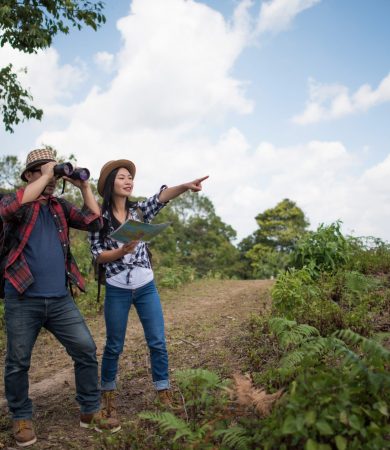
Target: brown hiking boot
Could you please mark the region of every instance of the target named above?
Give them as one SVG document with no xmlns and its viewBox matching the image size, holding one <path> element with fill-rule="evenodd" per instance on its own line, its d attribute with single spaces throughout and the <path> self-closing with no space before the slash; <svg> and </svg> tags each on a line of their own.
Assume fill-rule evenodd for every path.
<svg viewBox="0 0 390 450">
<path fill-rule="evenodd" d="M 109 417 L 104 417 L 101 411 L 94 413 L 80 413 L 80 427 L 85 428 L 92 428 L 99 432 L 105 431 L 109 431 L 112 433 L 119 431 L 121 427 L 119 420 L 115 418 Z"/>
<path fill-rule="evenodd" d="M 114 390 L 111 390 L 107 391 L 102 391 L 101 400 L 102 398 L 102 416 L 105 418 L 113 418 L 118 420 L 117 410 L 116 409 L 115 392 Z"/>
<path fill-rule="evenodd" d="M 157 402 L 166 407 L 171 408 L 173 407 L 173 399 L 171 391 L 167 389 L 163 389 L 165 390 L 158 390 L 157 393 Z"/>
<path fill-rule="evenodd" d="M 13 434 L 17 445 L 21 447 L 26 447 L 33 444 L 38 440 L 35 434 L 32 421 L 27 419 L 17 419 L 13 421 Z"/>
</svg>

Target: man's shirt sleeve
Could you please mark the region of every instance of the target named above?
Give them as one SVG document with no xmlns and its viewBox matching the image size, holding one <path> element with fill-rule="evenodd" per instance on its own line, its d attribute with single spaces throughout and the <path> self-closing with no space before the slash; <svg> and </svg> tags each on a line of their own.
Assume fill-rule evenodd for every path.
<svg viewBox="0 0 390 450">
<path fill-rule="evenodd" d="M 89 231 L 92 232 L 97 231 L 101 229 L 103 224 L 101 216 L 94 213 L 88 207 L 84 205 L 81 209 L 67 201 L 63 200 L 68 213 L 68 222 L 69 226 L 76 229 Z"/>
<path fill-rule="evenodd" d="M 19 189 L 17 192 L 9 194 L 5 194 L 0 201 L 0 215 L 3 221 L 8 222 L 14 221 L 18 222 L 21 221 L 25 213 L 27 207 L 26 204 L 21 205 L 21 201 L 23 197 L 24 189 Z"/>
</svg>

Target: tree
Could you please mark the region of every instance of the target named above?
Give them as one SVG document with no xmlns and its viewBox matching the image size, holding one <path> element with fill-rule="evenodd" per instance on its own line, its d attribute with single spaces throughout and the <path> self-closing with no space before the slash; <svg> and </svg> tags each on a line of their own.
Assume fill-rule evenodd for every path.
<svg viewBox="0 0 390 450">
<path fill-rule="evenodd" d="M 237 249 L 232 243 L 236 236 L 236 232 L 231 226 L 224 223 L 216 213 L 212 202 L 204 195 L 199 195 L 191 193 L 186 193 L 173 201 L 157 215 L 156 221 L 163 222 L 169 221 L 173 224 L 162 234 L 154 239 L 152 245 L 152 251 L 157 253 L 158 264 L 169 267 L 180 265 L 194 268 L 199 276 L 204 276 L 210 273 L 218 273 L 225 276 L 234 276 L 237 272 L 237 265 L 239 265 L 239 254 Z"/>
<path fill-rule="evenodd" d="M 254 240 L 255 244 L 262 244 L 275 250 L 282 252 L 291 252 L 295 244 L 304 233 L 309 224 L 304 215 L 303 211 L 292 201 L 288 199 L 284 199 L 273 208 L 267 209 L 262 213 L 258 214 L 255 218 L 259 227 L 254 234 Z"/>
<path fill-rule="evenodd" d="M 95 2 L 86 0 L 23 0 L 2 0 L 0 7 L 0 46 L 7 44 L 14 48 L 26 53 L 36 53 L 39 49 L 50 48 L 54 36 L 58 33 L 68 34 L 71 27 L 81 28 L 87 26 L 95 30 L 105 22 L 105 18 L 102 12 L 104 3 L 100 1 Z M 43 114 L 42 110 L 35 107 L 30 103 L 32 97 L 28 91 L 23 88 L 17 79 L 17 75 L 13 70 L 13 66 L 10 64 L 0 69 L 0 107 L 6 131 L 13 132 L 13 126 L 19 123 L 32 118 L 40 120 Z"/>
<path fill-rule="evenodd" d="M 13 190 L 20 186 L 22 182 L 20 178 L 20 174 L 22 171 L 22 164 L 16 156 L 7 155 L 0 158 L 0 190 L 5 191 Z"/>
<path fill-rule="evenodd" d="M 288 199 L 284 199 L 273 208 L 268 209 L 263 212 L 258 214 L 255 218 L 259 227 L 253 234 L 243 239 L 239 245 L 240 252 L 247 262 L 247 272 L 253 277 L 264 277 L 275 276 L 278 271 L 285 268 L 289 260 L 288 256 L 293 250 L 300 237 L 305 233 L 309 223 L 306 219 L 302 210 L 292 201 Z"/>
</svg>

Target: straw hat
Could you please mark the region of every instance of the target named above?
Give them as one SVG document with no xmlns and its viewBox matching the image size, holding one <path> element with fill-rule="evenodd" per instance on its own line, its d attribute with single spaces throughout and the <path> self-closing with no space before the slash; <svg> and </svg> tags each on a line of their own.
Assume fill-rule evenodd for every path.
<svg viewBox="0 0 390 450">
<path fill-rule="evenodd" d="M 56 162 L 55 154 L 54 154 L 53 150 L 49 149 L 35 149 L 30 152 L 27 156 L 26 162 L 26 166 L 21 175 L 21 179 L 26 182 L 27 182 L 25 175 L 26 172 L 32 169 L 37 166 L 50 162 Z"/>
<path fill-rule="evenodd" d="M 107 178 L 113 170 L 121 168 L 125 168 L 129 171 L 133 178 L 135 178 L 136 168 L 133 162 L 129 160 L 122 159 L 120 160 L 113 160 L 108 162 L 102 167 L 98 181 L 97 188 L 99 194 L 103 197 L 104 195 L 104 189 Z"/>
</svg>

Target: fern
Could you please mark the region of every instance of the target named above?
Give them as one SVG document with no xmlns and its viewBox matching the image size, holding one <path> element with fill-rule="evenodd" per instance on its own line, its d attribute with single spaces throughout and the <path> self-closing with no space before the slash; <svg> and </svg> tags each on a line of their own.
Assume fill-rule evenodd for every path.
<svg viewBox="0 0 390 450">
<path fill-rule="evenodd" d="M 185 421 L 177 417 L 173 414 L 169 412 L 156 413 L 152 412 L 146 412 L 138 414 L 141 419 L 152 421 L 157 423 L 160 429 L 164 434 L 171 430 L 176 432 L 173 441 L 175 441 L 182 437 L 187 437 L 189 441 L 192 441 L 198 437 L 196 433 L 193 432 Z"/>
<path fill-rule="evenodd" d="M 250 440 L 248 434 L 248 430 L 238 425 L 223 430 L 219 430 L 214 433 L 214 437 L 218 437 L 223 436 L 222 442 L 227 448 L 235 450 L 249 450 Z"/>
<path fill-rule="evenodd" d="M 356 333 L 349 329 L 345 330 L 340 330 L 334 333 L 333 335 L 339 338 L 343 341 L 351 344 L 356 346 L 359 345 L 363 351 L 369 361 L 375 365 L 382 366 L 383 363 L 390 363 L 390 352 L 377 342 L 371 339 L 366 338 Z"/>
<path fill-rule="evenodd" d="M 311 336 L 316 336 L 320 333 L 318 331 L 315 327 L 305 324 L 298 324 L 294 321 L 279 317 L 276 317 L 269 320 L 269 327 L 271 332 L 276 335 L 282 347 L 285 348 L 298 345 Z"/>
</svg>

